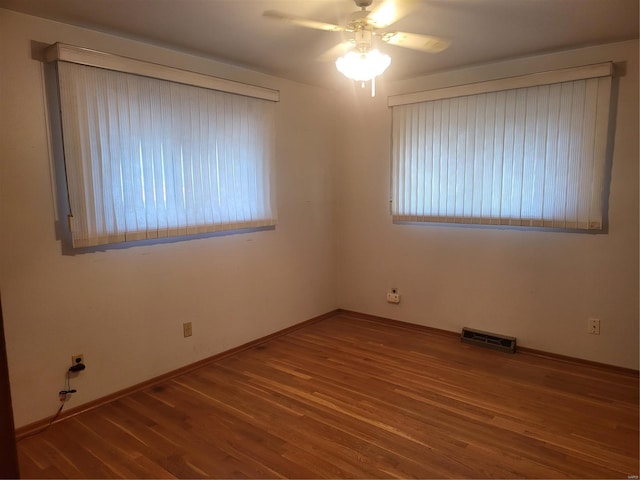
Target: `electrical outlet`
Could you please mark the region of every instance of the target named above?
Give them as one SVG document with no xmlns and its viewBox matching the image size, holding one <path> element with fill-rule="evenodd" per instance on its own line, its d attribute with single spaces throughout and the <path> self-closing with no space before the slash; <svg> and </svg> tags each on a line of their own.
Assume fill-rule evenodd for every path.
<svg viewBox="0 0 640 480">
<path fill-rule="evenodd" d="M 588 321 L 588 333 L 598 335 L 600 334 L 600 319 L 594 318 L 589 318 Z"/>
<path fill-rule="evenodd" d="M 188 337 L 192 336 L 192 323 L 190 322 L 187 322 L 183 323 L 183 331 L 184 337 Z"/>
<path fill-rule="evenodd" d="M 396 304 L 400 303 L 400 295 L 397 288 L 393 288 L 388 292 L 387 293 L 387 302 Z"/>
<path fill-rule="evenodd" d="M 83 354 L 72 355 L 72 365 L 80 364 L 84 364 L 84 358 Z"/>
</svg>

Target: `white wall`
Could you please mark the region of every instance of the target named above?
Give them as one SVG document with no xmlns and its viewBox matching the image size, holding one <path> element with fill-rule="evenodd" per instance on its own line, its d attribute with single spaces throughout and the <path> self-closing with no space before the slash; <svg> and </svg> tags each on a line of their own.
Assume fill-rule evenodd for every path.
<svg viewBox="0 0 640 480">
<path fill-rule="evenodd" d="M 339 303 L 342 308 L 458 332 L 465 326 L 515 336 L 522 346 L 630 368 L 638 369 L 638 252 L 638 42 L 632 41 L 464 69 L 391 84 L 373 101 L 348 92 L 340 101 L 352 110 L 343 116 L 337 163 L 338 218 L 340 235 L 338 283 Z M 604 61 L 626 62 L 626 74 L 619 79 L 619 88 L 609 214 L 609 234 L 599 235 L 454 226 L 419 226 L 392 224 L 388 206 L 389 192 L 390 111 L 386 106 L 386 95 L 403 93 Z M 402 303 L 398 305 L 386 304 L 384 293 L 392 287 L 400 288 Z M 601 318 L 601 336 L 586 334 L 588 317 Z"/>
<path fill-rule="evenodd" d="M 84 353 L 87 368 L 71 385 L 79 391 L 68 404 L 71 408 L 337 308 L 333 287 L 334 272 L 333 195 L 334 128 L 331 93 L 322 89 L 301 85 L 197 57 L 0 9 L 0 92 L 1 292 L 16 427 L 53 415 L 58 405 L 57 392 L 64 387 L 64 375 L 73 354 Z M 277 171 L 279 223 L 276 230 L 121 249 L 70 256 L 61 254 L 61 244 L 55 237 L 55 211 L 49 155 L 41 63 L 31 58 L 31 41 L 49 44 L 59 41 L 282 90 L 277 110 Z M 182 334 L 182 321 L 193 321 L 193 336 L 185 339 Z"/>
<path fill-rule="evenodd" d="M 68 404 L 71 408 L 339 307 L 454 331 L 469 326 L 517 336 L 523 346 L 638 369 L 638 42 L 605 46 L 451 72 L 388 85 L 380 81 L 378 96 L 373 100 L 359 88 L 336 94 L 181 53 L 0 9 L 0 281 L 16 427 L 54 414 L 71 354 L 84 353 L 88 369 L 72 381 L 79 391 Z M 55 213 L 41 64 L 31 57 L 31 41 L 48 44 L 60 41 L 282 90 L 278 114 L 277 170 L 279 225 L 272 231 L 126 248 L 73 256 L 63 255 L 54 231 Z M 388 211 L 390 114 L 385 95 L 504 76 L 607 60 L 627 61 L 627 73 L 620 81 L 610 212 L 610 233 L 593 235 L 481 228 L 393 225 Z M 594 336 L 585 333 L 588 316 L 602 318 L 602 335 Z M 402 304 L 395 306 L 385 303 L 385 292 L 392 287 L 401 288 Z M 182 338 L 183 321 L 193 321 L 194 337 Z"/>
</svg>

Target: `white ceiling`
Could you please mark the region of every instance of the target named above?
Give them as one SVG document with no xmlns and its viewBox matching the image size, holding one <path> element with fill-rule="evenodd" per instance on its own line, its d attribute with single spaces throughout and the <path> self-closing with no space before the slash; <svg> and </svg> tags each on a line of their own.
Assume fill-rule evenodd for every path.
<svg viewBox="0 0 640 480">
<path fill-rule="evenodd" d="M 313 30 L 264 18 L 261 13 L 266 10 L 276 10 L 325 22 L 343 24 L 350 13 L 357 10 L 353 0 L 0 0 L 1 7 L 156 44 L 225 61 L 282 77 L 317 85 L 334 86 L 336 81 L 344 81 L 331 62 L 320 61 L 316 58 L 349 34 Z M 439 54 L 424 53 L 387 45 L 379 46 L 393 58 L 385 78 L 402 79 L 441 70 L 588 45 L 638 38 L 639 24 L 639 0 L 396 0 L 411 4 L 411 12 L 393 25 L 393 30 L 442 36 L 453 42 L 450 48 Z"/>
</svg>

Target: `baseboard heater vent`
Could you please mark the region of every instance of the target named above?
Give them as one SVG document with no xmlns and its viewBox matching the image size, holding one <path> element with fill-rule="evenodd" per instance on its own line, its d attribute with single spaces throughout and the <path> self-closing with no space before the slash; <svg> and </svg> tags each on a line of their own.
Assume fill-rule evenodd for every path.
<svg viewBox="0 0 640 480">
<path fill-rule="evenodd" d="M 462 329 L 461 340 L 463 342 L 509 353 L 515 353 L 516 349 L 516 338 L 472 329 L 465 327 Z"/>
</svg>

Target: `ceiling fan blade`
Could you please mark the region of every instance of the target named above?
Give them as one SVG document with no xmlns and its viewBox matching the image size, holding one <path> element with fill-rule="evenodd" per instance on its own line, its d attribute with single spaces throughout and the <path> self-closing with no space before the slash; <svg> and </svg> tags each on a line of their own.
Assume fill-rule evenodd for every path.
<svg viewBox="0 0 640 480">
<path fill-rule="evenodd" d="M 416 0 L 384 0 L 373 10 L 367 15 L 367 23 L 375 28 L 385 28 L 409 14 L 409 12 L 415 7 Z"/>
<path fill-rule="evenodd" d="M 450 41 L 441 37 L 403 32 L 391 32 L 380 35 L 382 36 L 382 40 L 389 44 L 397 46 L 421 51 L 431 53 L 437 53 L 442 51 L 449 47 Z"/>
<path fill-rule="evenodd" d="M 263 16 L 273 19 L 304 27 L 321 30 L 335 32 L 340 32 L 345 30 L 344 27 L 332 24 L 317 21 L 295 16 L 274 10 L 263 11 Z"/>
<path fill-rule="evenodd" d="M 355 41 L 352 39 L 340 43 L 336 45 L 317 57 L 317 60 L 323 62 L 330 62 L 334 61 L 339 57 L 343 55 L 349 50 L 355 47 Z"/>
</svg>

